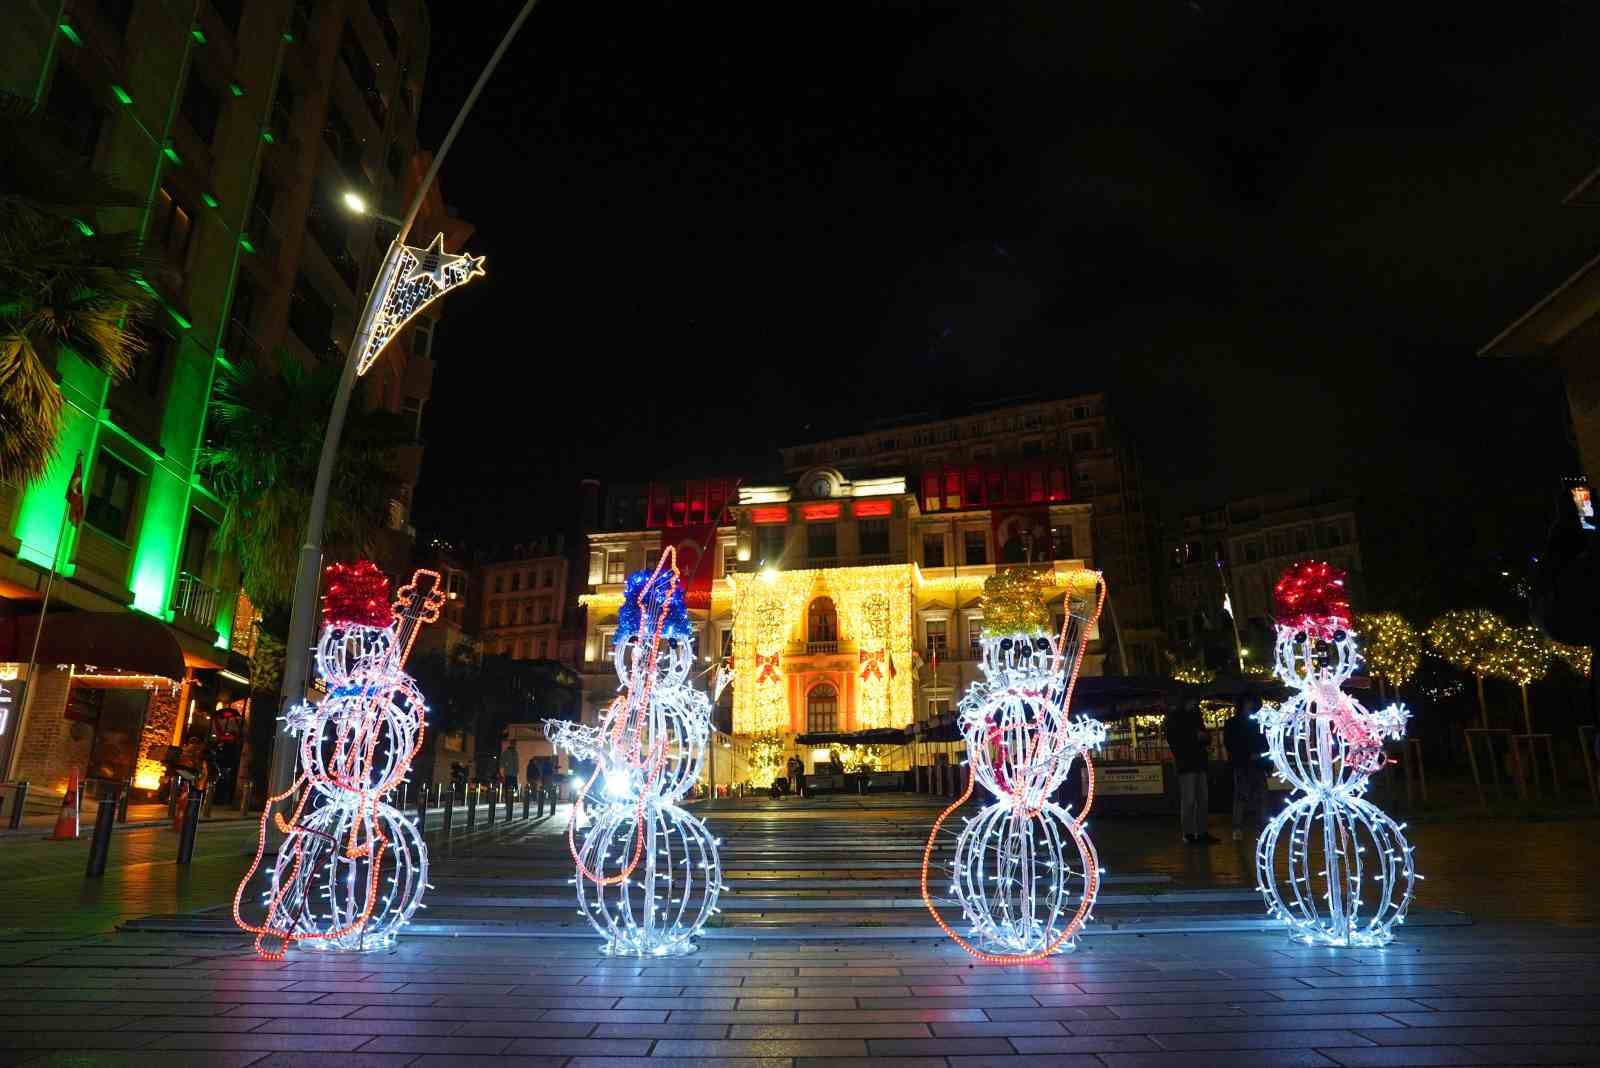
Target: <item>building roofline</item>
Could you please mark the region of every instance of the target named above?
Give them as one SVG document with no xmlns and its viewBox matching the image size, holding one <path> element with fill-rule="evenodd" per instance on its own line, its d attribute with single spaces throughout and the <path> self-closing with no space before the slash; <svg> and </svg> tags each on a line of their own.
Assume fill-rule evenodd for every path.
<svg viewBox="0 0 1600 1068">
<path fill-rule="evenodd" d="M 1563 319 L 1579 314 L 1586 319 L 1600 308 L 1600 284 L 1587 293 L 1580 290 L 1580 286 L 1592 276 L 1600 283 L 1600 256 L 1596 256 L 1582 266 L 1559 286 L 1536 303 L 1477 351 L 1478 357 L 1518 357 L 1536 354 L 1549 346 L 1550 342 L 1543 341 L 1535 331 L 1537 324 L 1547 318 Z M 1585 315 L 1581 302 L 1588 302 L 1592 306 Z"/>
</svg>

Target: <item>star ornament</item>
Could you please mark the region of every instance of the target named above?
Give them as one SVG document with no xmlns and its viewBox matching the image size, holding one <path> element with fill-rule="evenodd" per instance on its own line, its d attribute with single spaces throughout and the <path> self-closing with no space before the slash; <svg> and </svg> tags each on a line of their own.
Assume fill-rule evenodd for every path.
<svg viewBox="0 0 1600 1068">
<path fill-rule="evenodd" d="M 388 344 L 411 319 L 445 292 L 485 274 L 483 257 L 444 252 L 443 234 L 439 232 L 425 249 L 396 244 L 389 249 L 391 261 L 380 276 L 390 279 L 380 298 L 371 302 L 363 330 L 366 339 L 357 369 L 357 374 L 365 374 Z"/>
</svg>

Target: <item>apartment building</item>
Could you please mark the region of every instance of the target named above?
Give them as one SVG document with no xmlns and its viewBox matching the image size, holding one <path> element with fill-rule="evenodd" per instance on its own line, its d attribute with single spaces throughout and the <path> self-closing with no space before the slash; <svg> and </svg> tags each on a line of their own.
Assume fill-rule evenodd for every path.
<svg viewBox="0 0 1600 1068">
<path fill-rule="evenodd" d="M 38 789 L 59 788 L 73 766 L 93 778 L 153 787 L 161 769 L 149 753 L 220 716 L 233 720 L 247 689 L 246 668 L 231 652 L 251 624 L 234 563 L 216 549 L 224 508 L 196 471 L 211 393 L 226 366 L 286 349 L 305 362 L 343 359 L 362 300 L 393 233 L 375 219 L 340 212 L 347 191 L 392 214 L 400 211 L 428 161 L 416 144 L 417 111 L 428 57 L 428 15 L 419 0 L 20 0 L 0 10 L 0 91 L 38 106 L 93 164 L 139 196 L 139 205 L 98 220 L 105 229 L 137 231 L 167 268 L 152 280 L 161 307 L 150 346 L 131 380 L 116 385 L 63 355 L 65 423 L 54 467 L 34 486 L 0 488 L 0 591 L 13 618 L 13 641 L 0 643 L 0 660 L 25 661 L 66 506 L 65 491 L 77 455 L 83 455 L 86 520 L 61 543 L 59 575 L 28 715 L 8 721 L 0 777 L 30 778 Z M 434 318 L 425 313 L 363 381 L 363 402 L 420 417 L 431 383 Z M 420 460 L 420 443 L 400 458 L 404 485 L 390 505 L 386 565 L 398 570 L 409 556 L 410 491 Z M 435 190 L 416 232 L 443 231 L 457 248 L 471 227 L 449 215 Z M 113 640 L 92 645 L 89 631 L 113 633 Z M 73 609 L 81 618 L 60 620 L 56 609 Z"/>
<path fill-rule="evenodd" d="M 557 535 L 514 547 L 505 559 L 479 565 L 476 584 L 478 593 L 474 607 L 478 632 L 485 654 L 506 656 L 519 660 L 559 659 L 560 637 L 567 600 L 569 563 L 564 553 L 564 537 Z"/>
</svg>

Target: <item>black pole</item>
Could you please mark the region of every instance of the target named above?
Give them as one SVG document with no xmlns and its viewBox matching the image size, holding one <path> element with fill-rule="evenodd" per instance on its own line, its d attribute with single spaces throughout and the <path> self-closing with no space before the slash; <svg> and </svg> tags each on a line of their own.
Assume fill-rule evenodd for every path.
<svg viewBox="0 0 1600 1068">
<path fill-rule="evenodd" d="M 476 817 L 476 806 L 478 791 L 473 790 L 470 786 L 466 791 L 467 816 L 466 829 L 471 830 L 475 827 Z"/>
<path fill-rule="evenodd" d="M 98 878 L 103 876 L 107 863 L 110 845 L 118 807 L 118 801 L 111 799 L 106 799 L 99 802 L 85 874 L 87 878 Z"/>
<path fill-rule="evenodd" d="M 14 783 L 12 802 L 12 808 L 7 827 L 12 830 L 19 829 L 22 821 L 25 803 L 30 784 L 27 780 Z"/>
<path fill-rule="evenodd" d="M 420 831 L 425 832 L 426 828 L 428 792 L 426 783 L 421 783 L 417 791 L 416 802 L 417 823 Z"/>
<path fill-rule="evenodd" d="M 495 785 L 491 783 L 490 788 L 487 810 L 486 826 L 492 827 L 495 823 L 496 809 L 498 802 L 498 790 Z"/>
<path fill-rule="evenodd" d="M 120 823 L 127 823 L 129 819 L 129 806 L 131 798 L 132 784 L 131 779 L 121 788 L 116 810 L 116 821 Z"/>
<path fill-rule="evenodd" d="M 448 837 L 452 828 L 455 793 L 453 787 L 445 793 L 443 812 L 442 827 L 443 834 Z"/>
<path fill-rule="evenodd" d="M 530 818 L 531 809 L 532 791 L 531 786 L 524 786 L 522 796 L 522 800 L 523 808 L 522 817 L 525 821 Z"/>
<path fill-rule="evenodd" d="M 192 861 L 197 831 L 203 804 L 208 788 L 201 787 L 190 791 L 183 825 L 181 829 L 177 863 L 181 865 L 189 865 Z"/>
</svg>

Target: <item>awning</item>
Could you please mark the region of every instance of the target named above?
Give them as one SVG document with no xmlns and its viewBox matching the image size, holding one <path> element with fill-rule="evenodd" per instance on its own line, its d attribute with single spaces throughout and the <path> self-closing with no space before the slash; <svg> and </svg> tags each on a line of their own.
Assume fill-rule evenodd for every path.
<svg viewBox="0 0 1600 1068">
<path fill-rule="evenodd" d="M 878 728 L 857 732 L 813 732 L 799 735 L 796 740 L 797 745 L 820 747 L 840 745 L 903 745 L 909 741 L 909 735 L 903 730 L 895 728 Z"/>
<path fill-rule="evenodd" d="M 180 681 L 185 675 L 185 661 L 181 645 L 163 622 L 138 612 L 71 612 L 50 613 L 46 618 L 39 641 L 37 661 L 45 665 L 65 664 L 92 665 L 98 668 L 160 676 Z M 26 663 L 30 657 L 39 616 L 29 615 L 0 620 L 0 661 Z"/>
</svg>

